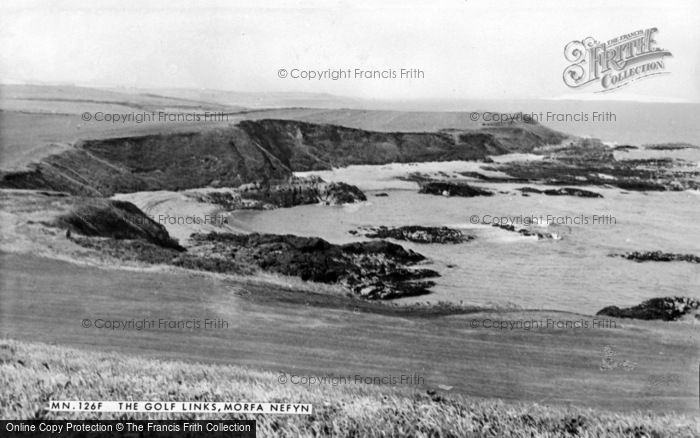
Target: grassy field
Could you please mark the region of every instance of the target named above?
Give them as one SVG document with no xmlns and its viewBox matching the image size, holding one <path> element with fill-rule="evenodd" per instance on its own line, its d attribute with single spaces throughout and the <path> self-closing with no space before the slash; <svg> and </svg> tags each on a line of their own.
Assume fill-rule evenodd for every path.
<svg viewBox="0 0 700 438">
<path fill-rule="evenodd" d="M 256 371 L 245 367 L 144 359 L 116 353 L 109 354 L 3 339 L 0 343 L 0 384 L 3 388 L 0 404 L 0 417 L 31 419 L 178 419 L 211 419 L 211 414 L 142 414 L 49 412 L 45 408 L 49 400 L 158 400 L 214 402 L 267 401 L 314 404 L 313 415 L 226 415 L 222 418 L 256 419 L 259 436 L 267 436 L 446 437 L 550 437 L 554 436 L 611 437 L 692 437 L 699 433 L 697 421 L 688 415 L 615 414 L 591 409 L 568 408 L 441 395 L 393 387 L 347 384 L 320 386 L 280 384 L 276 373 Z"/>
<path fill-rule="evenodd" d="M 560 312 L 518 311 L 484 312 L 449 316 L 395 312 L 334 294 L 300 290 L 298 281 L 285 283 L 283 277 L 272 283 L 182 270 L 150 270 L 106 268 L 61 261 L 29 254 L 0 253 L 3 274 L 0 281 L 0 337 L 140 355 L 145 358 L 182 360 L 255 367 L 260 370 L 313 375 L 320 374 L 378 376 L 417 373 L 425 379 L 416 389 L 444 392 L 440 387 L 451 387 L 449 393 L 475 397 L 499 398 L 558 406 L 578 405 L 620 412 L 647 410 L 657 413 L 696 413 L 698 408 L 698 330 L 693 324 L 617 320 L 617 329 L 572 329 L 504 330 L 471 326 L 475 320 L 513 321 L 545 318 L 591 321 L 592 317 Z M 98 320 L 160 319 L 177 320 L 222 318 L 230 324 L 227 329 L 113 330 L 81 327 L 82 319 Z M 619 366 L 607 367 L 610 354 Z"/>
</svg>

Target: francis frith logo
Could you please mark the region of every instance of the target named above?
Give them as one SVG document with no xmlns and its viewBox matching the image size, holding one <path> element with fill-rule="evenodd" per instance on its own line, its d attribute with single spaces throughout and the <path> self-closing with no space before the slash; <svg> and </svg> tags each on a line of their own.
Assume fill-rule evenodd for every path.
<svg viewBox="0 0 700 438">
<path fill-rule="evenodd" d="M 640 79 L 655 75 L 667 73 L 664 57 L 673 55 L 669 51 L 658 47 L 655 38 L 658 28 L 648 28 L 621 35 L 605 42 L 600 42 L 591 37 L 580 40 L 572 41 L 565 46 L 565 54 L 566 60 L 573 63 L 564 69 L 563 78 L 566 85 L 572 88 L 594 85 L 599 89 L 595 92 L 606 92 L 618 89 Z"/>
</svg>

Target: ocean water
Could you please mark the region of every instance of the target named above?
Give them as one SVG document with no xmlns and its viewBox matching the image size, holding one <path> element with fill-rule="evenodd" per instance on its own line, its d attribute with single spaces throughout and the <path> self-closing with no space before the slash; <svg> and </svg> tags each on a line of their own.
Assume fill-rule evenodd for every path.
<svg viewBox="0 0 700 438">
<path fill-rule="evenodd" d="M 417 184 L 396 178 L 411 172 L 443 172 L 449 176 L 461 171 L 479 170 L 480 163 L 471 162 L 396 164 L 381 166 L 353 166 L 332 171 L 310 172 L 301 175 L 316 174 L 328 181 L 342 181 L 359 186 L 368 196 L 368 202 L 339 206 L 311 205 L 267 211 L 239 211 L 230 213 L 229 220 L 234 229 L 251 232 L 282 233 L 321 237 L 336 244 L 364 239 L 348 232 L 362 226 L 441 225 L 458 228 L 476 239 L 462 244 L 420 244 L 397 242 L 429 257 L 425 265 L 442 273 L 430 295 L 397 300 L 403 302 L 433 302 L 444 301 L 480 305 L 513 306 L 529 309 L 553 309 L 592 314 L 608 305 L 631 306 L 653 297 L 677 295 L 700 298 L 700 265 L 683 262 L 662 263 L 654 262 L 639 263 L 607 255 L 626 251 L 647 250 L 700 254 L 700 195 L 697 191 L 646 193 L 596 187 L 583 187 L 600 193 L 605 197 L 593 199 L 563 196 L 532 195 L 526 198 L 513 190 L 523 184 L 475 184 L 497 191 L 496 196 L 467 198 L 419 194 Z M 561 236 L 561 240 L 539 240 L 477 222 L 493 222 L 493 217 L 536 218 L 538 229 Z M 623 156 L 629 158 L 652 156 L 675 156 L 700 163 L 700 151 L 656 152 L 634 151 Z M 375 197 L 378 192 L 386 192 L 388 197 Z"/>
<path fill-rule="evenodd" d="M 622 144 L 640 145 L 665 142 L 687 142 L 700 146 L 700 103 L 671 103 L 603 100 L 596 101 L 576 100 L 549 100 L 537 99 L 523 100 L 501 99 L 499 100 L 462 100 L 407 102 L 397 102 L 388 108 L 402 110 L 490 112 L 502 113 L 511 115 L 520 112 L 531 115 L 542 124 L 553 129 L 570 134 L 599 138 L 604 141 Z M 606 115 L 594 119 L 594 113 Z"/>
</svg>

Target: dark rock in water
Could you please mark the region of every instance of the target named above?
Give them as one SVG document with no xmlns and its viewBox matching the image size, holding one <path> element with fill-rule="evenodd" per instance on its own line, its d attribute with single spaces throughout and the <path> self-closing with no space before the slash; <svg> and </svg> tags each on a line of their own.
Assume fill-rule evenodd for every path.
<svg viewBox="0 0 700 438">
<path fill-rule="evenodd" d="M 382 192 L 374 194 L 375 197 L 386 197 L 390 196 L 388 194 L 384 192 Z"/>
<path fill-rule="evenodd" d="M 660 251 L 636 251 L 632 252 L 628 252 L 623 254 L 610 254 L 611 257 L 620 257 L 638 262 L 646 262 L 648 261 L 663 262 L 682 261 L 692 263 L 700 263 L 700 257 L 692 254 L 683 254 L 667 253 Z"/>
<path fill-rule="evenodd" d="M 322 192 L 322 198 L 328 203 L 335 205 L 359 202 L 366 201 L 366 196 L 360 189 L 355 186 L 340 182 L 335 182 L 327 185 Z"/>
<path fill-rule="evenodd" d="M 461 176 L 482 181 L 497 183 L 505 183 L 524 182 L 527 180 L 522 180 L 514 178 L 508 177 L 493 176 L 489 176 L 479 172 L 471 171 L 464 171 L 462 172 L 458 172 Z"/>
<path fill-rule="evenodd" d="M 591 198 L 604 198 L 601 194 L 594 192 L 586 190 L 576 188 L 566 187 L 556 189 L 552 189 L 540 190 L 535 188 L 529 187 L 518 188 L 517 190 L 521 191 L 523 194 L 530 193 L 544 194 L 550 196 L 573 196 Z"/>
<path fill-rule="evenodd" d="M 275 185 L 254 183 L 241 186 L 235 189 L 189 192 L 188 196 L 200 202 L 211 203 L 219 205 L 230 211 L 235 210 L 265 210 L 277 208 L 286 208 L 301 205 L 315 204 L 321 202 L 331 205 L 335 205 L 365 201 L 367 196 L 355 186 L 340 182 L 334 183 L 325 183 L 322 179 L 315 177 L 309 178 L 293 178 L 286 182 Z"/>
<path fill-rule="evenodd" d="M 368 299 L 387 299 L 426 294 L 434 284 L 429 281 L 414 281 L 439 276 L 437 272 L 427 269 L 416 269 L 411 266 L 424 260 L 424 256 L 393 243 L 382 241 L 358 242 L 338 246 L 319 238 L 288 235 L 258 234 L 241 235 L 225 233 L 194 234 L 191 238 L 194 245 L 189 251 L 211 257 L 223 257 L 245 265 L 253 265 L 265 271 L 300 277 L 302 280 L 343 285 L 356 294 Z"/>
<path fill-rule="evenodd" d="M 473 236 L 464 235 L 461 231 L 446 227 L 407 226 L 389 228 L 384 225 L 379 227 L 370 227 L 365 229 L 361 229 L 366 237 L 371 238 L 405 240 L 417 243 L 461 243 L 473 239 Z"/>
<path fill-rule="evenodd" d="M 472 186 L 465 183 L 432 181 L 428 182 L 420 183 L 420 189 L 419 193 L 448 196 L 472 197 L 477 196 L 493 196 L 492 192 L 487 190 Z"/>
<path fill-rule="evenodd" d="M 502 172 L 518 180 L 532 183 L 561 186 L 613 186 L 624 190 L 643 191 L 676 191 L 700 189 L 700 172 L 688 170 L 688 163 L 680 160 L 667 158 L 663 159 L 623 160 L 616 160 L 611 149 L 596 139 L 578 139 L 568 144 L 544 149 L 540 152 L 547 155 L 543 160 L 513 161 L 481 167 L 485 170 Z"/>
<path fill-rule="evenodd" d="M 492 224 L 492 226 L 498 228 L 506 230 L 506 231 L 515 232 L 527 237 L 536 237 L 540 240 L 546 239 L 561 240 L 561 238 L 558 234 L 548 233 L 533 231 L 527 228 L 517 228 L 511 224 Z"/>
<path fill-rule="evenodd" d="M 628 152 L 629 150 L 633 150 L 640 149 L 636 146 L 632 145 L 618 145 L 613 148 L 613 150 L 618 151 Z"/>
<path fill-rule="evenodd" d="M 171 248 L 180 251 L 185 250 L 175 240 L 171 238 L 163 225 L 156 222 L 144 213 L 140 209 L 130 202 L 92 198 L 81 198 L 69 213 L 58 217 L 52 225 L 65 229 L 69 232 L 86 236 L 101 237 L 108 237 L 118 239 L 141 239 L 162 247 Z"/>
<path fill-rule="evenodd" d="M 343 252 L 356 255 L 381 255 L 399 263 L 408 264 L 413 264 L 425 260 L 424 256 L 409 249 L 407 250 L 400 245 L 385 241 L 379 240 L 380 241 L 360 242 L 355 242 L 343 245 L 339 247 Z"/>
<path fill-rule="evenodd" d="M 670 150 L 691 149 L 696 149 L 700 147 L 689 143 L 685 143 L 677 142 L 676 143 L 670 142 L 671 143 L 648 144 L 643 146 L 645 149 L 656 150 Z"/>
<path fill-rule="evenodd" d="M 604 308 L 596 314 L 621 318 L 630 318 L 648 320 L 675 321 L 687 314 L 697 311 L 700 306 L 700 301 L 686 297 L 664 297 L 662 298 L 655 298 L 645 301 L 640 305 L 628 308 L 620 308 L 616 306 L 611 306 Z"/>
<path fill-rule="evenodd" d="M 533 193 L 538 194 L 542 194 L 543 192 L 544 191 L 535 188 L 529 187 L 524 187 L 516 189 L 517 190 L 524 194 Z"/>
</svg>

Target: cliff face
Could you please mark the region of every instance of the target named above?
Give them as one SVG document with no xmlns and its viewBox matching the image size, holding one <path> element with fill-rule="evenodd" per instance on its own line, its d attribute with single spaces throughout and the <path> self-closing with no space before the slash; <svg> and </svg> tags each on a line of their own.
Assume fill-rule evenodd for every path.
<svg viewBox="0 0 700 438">
<path fill-rule="evenodd" d="M 290 169 L 271 154 L 259 147 L 239 129 L 229 128 L 195 133 L 158 135 L 84 141 L 71 150 L 52 156 L 32 165 L 32 171 L 3 174 L 0 186 L 7 188 L 48 189 L 89 196 L 109 196 L 118 193 L 153 190 L 177 190 L 201 187 L 237 186 L 250 181 L 263 181 L 287 178 L 291 173 Z"/>
<path fill-rule="evenodd" d="M 472 160 L 510 152 L 531 152 L 535 147 L 561 142 L 565 136 L 538 125 L 517 125 L 473 131 L 444 131 L 432 133 L 388 133 L 368 131 L 332 125 L 321 125 L 295 121 L 274 120 L 242 121 L 235 126 L 193 133 L 166 134 L 83 141 L 70 150 L 50 156 L 30 166 L 32 170 L 2 174 L 0 187 L 7 188 L 53 190 L 88 196 L 109 196 L 118 193 L 153 190 L 178 190 L 202 187 L 235 187 L 248 182 L 280 181 L 289 178 L 293 171 L 317 170 L 356 164 L 382 164 L 393 162 Z"/>
<path fill-rule="evenodd" d="M 242 121 L 238 126 L 265 148 L 287 160 L 290 167 L 297 171 L 318 170 L 357 164 L 384 164 L 392 162 L 414 162 L 482 159 L 489 155 L 498 155 L 513 152 L 531 152 L 534 148 L 563 141 L 566 136 L 539 125 L 526 124 L 487 128 L 475 131 L 448 130 L 426 133 L 376 132 L 331 125 L 320 125 L 297 121 L 275 120 Z"/>
</svg>

